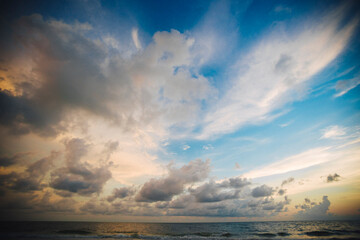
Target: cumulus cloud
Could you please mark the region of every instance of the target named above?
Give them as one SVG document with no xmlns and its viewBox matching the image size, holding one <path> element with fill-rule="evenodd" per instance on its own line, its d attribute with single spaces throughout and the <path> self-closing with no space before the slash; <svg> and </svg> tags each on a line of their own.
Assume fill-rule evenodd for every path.
<svg viewBox="0 0 360 240">
<path fill-rule="evenodd" d="M 217 184 L 213 182 L 209 182 L 202 185 L 195 189 L 190 189 L 190 193 L 194 196 L 197 202 L 218 202 L 223 201 L 229 199 L 234 199 L 238 198 L 240 192 L 241 191 L 237 189 L 233 190 L 221 190 L 221 185 Z"/>
<path fill-rule="evenodd" d="M 135 189 L 133 188 L 127 187 L 123 187 L 121 188 L 117 188 L 113 189 L 112 195 L 108 196 L 107 199 L 108 202 L 112 202 L 116 199 L 122 199 L 132 195 L 135 193 Z"/>
<path fill-rule="evenodd" d="M 328 175 L 326 179 L 327 183 L 333 182 L 335 181 L 339 181 L 341 177 L 336 173 L 332 174 L 334 175 L 330 174 Z"/>
<path fill-rule="evenodd" d="M 303 220 L 324 220 L 328 219 L 333 215 L 329 213 L 328 213 L 330 202 L 328 199 L 328 196 L 323 196 L 322 200 L 323 201 L 319 203 L 309 204 L 308 205 L 309 201 L 302 205 L 298 205 L 303 210 L 301 210 L 294 216 L 296 219 Z"/>
<path fill-rule="evenodd" d="M 194 125 L 198 117 L 197 112 L 201 107 L 201 101 L 207 99 L 213 91 L 207 79 L 199 74 L 191 65 L 196 57 L 190 50 L 195 40 L 175 30 L 168 32 L 158 32 L 154 34 L 152 42 L 142 51 L 129 57 L 122 56 L 121 52 L 116 51 L 109 54 L 108 42 L 111 37 L 104 39 L 91 39 L 85 36 L 92 28 L 87 24 L 69 24 L 55 20 L 45 20 L 39 15 L 35 14 L 18 20 L 13 31 L 15 45 L 1 51 L 6 55 L 8 60 L 2 63 L 7 70 L 3 78 L 9 87 L 0 91 L 0 107 L 2 112 L 0 120 L 0 124 L 5 125 L 12 134 L 26 134 L 32 132 L 47 136 L 54 136 L 69 129 L 74 118 L 80 113 L 94 117 L 104 119 L 107 123 L 114 124 L 124 130 L 145 130 L 147 125 L 152 123 L 152 127 L 158 127 L 163 132 L 180 123 L 185 127 L 190 127 Z M 132 32 L 133 41 L 137 48 L 142 48 L 135 28 Z"/>
<path fill-rule="evenodd" d="M 193 183 L 203 180 L 207 177 L 210 170 L 210 160 L 202 161 L 198 159 L 190 162 L 179 169 L 174 168 L 169 166 L 168 172 L 168 176 L 158 179 L 152 179 L 144 184 L 139 192 L 136 197 L 136 201 L 140 202 L 145 201 L 143 202 L 167 201 L 171 200 L 173 196 L 182 193 L 186 184 Z"/>
<path fill-rule="evenodd" d="M 266 200 L 262 202 L 262 209 L 267 211 L 271 211 L 278 212 L 287 211 L 287 209 L 285 206 L 290 204 L 290 200 L 286 195 L 284 198 L 284 201 L 275 202 L 273 199 L 266 199 Z"/>
<path fill-rule="evenodd" d="M 109 110 L 107 98 L 112 96 L 106 84 L 111 84 L 101 73 L 100 64 L 106 53 L 92 41 L 84 37 L 83 33 L 88 30 L 87 25 L 69 25 L 59 21 L 44 21 L 41 16 L 36 14 L 18 19 L 14 33 L 14 37 L 21 48 L 20 52 L 9 53 L 7 79 L 11 79 L 11 84 L 16 87 L 14 91 L 1 91 L 0 95 L 3 112 L 0 123 L 9 127 L 13 133 L 22 134 L 31 132 L 36 132 L 42 135 L 55 135 L 66 128 L 64 112 L 68 109 L 83 109 L 92 113 L 107 116 L 112 115 Z M 24 62 L 23 67 L 18 67 L 19 62 Z M 37 69 L 33 73 L 30 69 Z"/>
<path fill-rule="evenodd" d="M 84 139 L 74 138 L 65 142 L 66 156 L 66 166 L 52 171 L 51 176 L 50 186 L 56 190 L 60 190 L 67 191 L 73 193 L 77 193 L 81 195 L 88 195 L 94 193 L 100 193 L 104 184 L 111 178 L 111 173 L 108 168 L 110 167 L 106 165 L 96 167 L 92 166 L 85 162 L 82 162 L 81 159 L 87 154 L 89 146 Z"/>
<path fill-rule="evenodd" d="M 223 187 L 239 189 L 251 184 L 252 183 L 245 178 L 235 177 L 237 178 L 230 178 L 221 182 L 219 185 L 221 187 Z"/>
<path fill-rule="evenodd" d="M 120 40 L 110 36 L 97 39 L 90 25 L 85 23 L 70 24 L 55 20 L 45 20 L 39 15 L 24 16 L 14 24 L 12 43 L 16 43 L 10 48 L 1 47 L 2 59 L 0 65 L 2 88 L 0 92 L 0 122 L 12 135 L 35 134 L 48 137 L 64 136 L 80 117 L 85 119 L 81 124 L 81 129 L 91 120 L 121 131 L 123 137 L 130 132 L 143 141 L 155 142 L 159 134 L 164 139 L 188 136 L 195 129 L 201 131 L 200 139 L 229 132 L 247 124 L 269 120 L 277 116 L 275 112 L 282 106 L 297 99 L 293 93 L 300 92 L 304 83 L 326 66 L 342 51 L 356 26 L 356 21 L 340 23 L 343 13 L 333 13 L 319 23 L 309 27 L 297 35 L 270 37 L 259 43 L 244 57 L 235 63 L 229 84 L 231 88 L 217 101 L 216 93 L 207 78 L 199 73 L 199 62 L 206 61 L 207 55 L 198 56 L 211 49 L 225 49 L 229 45 L 223 44 L 222 48 L 212 48 L 212 44 L 201 47 L 202 39 L 194 39 L 192 35 L 174 30 L 155 33 L 146 46 L 140 41 L 138 28 L 131 31 L 131 40 L 137 51 L 126 55 L 121 52 Z M 271 198 L 277 189 L 264 185 L 251 189 L 246 187 L 251 184 L 246 178 L 231 178 L 216 182 L 209 180 L 210 161 L 193 160 L 179 169 L 169 165 L 167 175 L 149 180 L 139 187 L 116 187 L 108 197 L 99 196 L 112 175 L 110 167 L 124 160 L 112 161 L 111 156 L 119 150 L 136 152 L 140 149 L 104 138 L 98 139 L 106 146 L 95 163 L 89 153 L 92 146 L 85 139 L 68 137 L 64 142 L 65 148 L 64 162 L 54 160 L 60 155 L 56 151 L 47 157 L 34 162 L 22 161 L 27 157 L 26 153 L 0 157 L 0 166 L 6 168 L 21 163 L 24 171 L 7 170 L 0 174 L 0 197 L 7 196 L 1 200 L 1 208 L 34 209 L 38 211 L 102 214 L 114 214 L 166 216 L 263 217 L 285 210 L 290 201 L 286 195 L 280 202 Z M 252 172 L 249 176 L 256 177 L 287 172 L 325 162 L 329 155 L 325 148 L 318 148 L 283 160 Z M 338 91 L 347 91 L 357 85 L 357 81 L 339 83 Z M 80 198 L 93 197 L 78 208 L 72 196 L 81 194 Z M 304 211 L 326 203 L 325 199 L 321 204 L 305 202 Z M 281 186 L 293 182 L 293 177 L 283 181 Z M 130 158 L 137 171 L 141 164 Z M 213 149 L 212 144 L 203 145 L 203 150 Z M 143 147 L 146 158 L 157 159 L 147 153 Z M 278 195 L 283 196 L 286 189 L 279 189 Z M 100 127 L 93 131 L 105 135 Z M 334 182 L 340 176 L 330 175 Z M 41 192 L 47 187 L 50 192 Z M 190 147 L 185 144 L 184 151 Z M 56 142 L 59 138 L 50 138 Z"/>
<path fill-rule="evenodd" d="M 261 217 L 274 215 L 280 212 L 288 211 L 286 205 L 290 204 L 290 201 L 286 196 L 283 201 L 278 201 L 278 202 L 273 199 L 267 198 L 261 201 L 254 201 L 247 199 L 227 199 L 226 201 L 214 202 L 203 202 L 205 203 L 194 202 L 194 198 L 190 198 L 190 194 L 187 202 L 186 207 L 177 209 L 171 209 L 168 211 L 168 215 L 183 216 L 198 216 L 221 217 L 245 217 L 249 218 L 254 217 Z"/>
<path fill-rule="evenodd" d="M 273 188 L 268 186 L 264 184 L 265 185 L 262 185 L 253 189 L 251 193 L 252 196 L 256 198 L 263 197 L 271 196 L 274 192 L 275 190 Z"/>
<path fill-rule="evenodd" d="M 170 208 L 175 209 L 184 209 L 188 207 L 188 206 L 192 204 L 197 200 L 195 200 L 193 195 L 185 194 L 187 195 L 181 195 L 174 200 L 170 201 L 167 206 Z"/>
</svg>

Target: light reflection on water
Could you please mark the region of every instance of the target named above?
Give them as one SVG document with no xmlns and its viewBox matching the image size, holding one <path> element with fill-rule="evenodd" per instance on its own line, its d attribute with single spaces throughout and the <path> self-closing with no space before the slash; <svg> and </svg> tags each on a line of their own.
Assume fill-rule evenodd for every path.
<svg viewBox="0 0 360 240">
<path fill-rule="evenodd" d="M 15 240 L 32 239 L 85 239 L 89 240 L 102 238 L 111 239 L 230 239 L 335 239 L 360 239 L 360 222 L 352 221 L 294 221 L 292 222 L 268 222 L 214 223 L 105 223 L 83 222 L 6 222 L 1 224 L 0 231 L 0 239 L 11 239 Z"/>
</svg>

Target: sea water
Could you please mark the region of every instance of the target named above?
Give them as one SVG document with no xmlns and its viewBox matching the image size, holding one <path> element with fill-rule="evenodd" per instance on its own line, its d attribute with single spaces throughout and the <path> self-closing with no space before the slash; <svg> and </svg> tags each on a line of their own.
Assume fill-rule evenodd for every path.
<svg viewBox="0 0 360 240">
<path fill-rule="evenodd" d="M 91 222 L 1 222 L 0 233 L 0 239 L 18 240 L 45 239 L 82 239 L 86 240 L 101 239 L 190 239 L 273 239 L 360 239 L 360 221 L 289 221 L 287 222 L 254 222 L 220 223 L 113 223 L 105 222 L 101 223 Z"/>
</svg>

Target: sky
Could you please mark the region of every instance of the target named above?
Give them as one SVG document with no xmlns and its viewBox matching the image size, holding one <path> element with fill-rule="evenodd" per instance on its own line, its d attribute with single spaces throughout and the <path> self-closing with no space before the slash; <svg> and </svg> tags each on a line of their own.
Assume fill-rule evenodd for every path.
<svg viewBox="0 0 360 240">
<path fill-rule="evenodd" d="M 23 1 L 0 1 L 0 220 L 188 222 L 326 220 L 360 219 L 360 5 L 358 1 L 225 1 L 147 1 L 131 0 Z"/>
</svg>

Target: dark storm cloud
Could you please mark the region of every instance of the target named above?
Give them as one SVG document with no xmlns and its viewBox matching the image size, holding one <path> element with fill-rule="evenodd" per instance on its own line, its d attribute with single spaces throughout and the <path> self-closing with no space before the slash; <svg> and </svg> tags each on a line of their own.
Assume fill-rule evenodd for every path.
<svg viewBox="0 0 360 240">
<path fill-rule="evenodd" d="M 271 187 L 268 186 L 264 184 L 264 185 L 257 187 L 252 190 L 251 195 L 256 198 L 260 197 L 264 197 L 271 196 L 275 190 Z"/>
<path fill-rule="evenodd" d="M 95 198 L 90 200 L 81 206 L 79 209 L 81 212 L 94 214 L 103 215 L 112 215 L 116 214 L 129 215 L 141 215 L 142 210 L 141 206 L 136 207 L 137 211 L 133 211 L 132 208 L 133 206 L 129 205 L 125 203 L 115 203 L 109 204 L 105 201 L 97 201 L 99 200 Z M 152 214 L 155 215 L 160 215 L 158 214 Z"/>
<path fill-rule="evenodd" d="M 41 199 L 35 202 L 34 203 L 35 207 L 38 211 L 49 212 L 73 212 L 77 209 L 76 208 L 77 201 L 74 200 L 69 198 L 64 198 L 55 200 L 51 200 L 52 193 L 48 192 L 49 191 L 45 192 Z"/>
<path fill-rule="evenodd" d="M 15 85 L 19 94 L 15 95 L 7 91 L 0 91 L 0 124 L 8 126 L 13 133 L 24 134 L 33 131 L 45 136 L 54 135 L 61 131 L 65 130 L 66 126 L 61 122 L 64 118 L 66 109 L 81 109 L 99 116 L 115 119 L 115 115 L 111 112 L 108 106 L 109 100 L 113 98 L 112 87 L 112 82 L 103 76 L 100 65 L 106 57 L 106 52 L 102 46 L 87 38 L 83 34 L 91 28 L 86 24 L 79 24 L 69 25 L 59 21 L 44 21 L 41 15 L 35 15 L 20 18 L 16 23 L 14 28 L 13 37 L 16 44 L 11 48 L 13 52 L 8 52 L 7 71 L 8 78 L 14 79 Z M 11 67 L 11 60 L 20 56 L 33 64 L 33 75 L 17 74 L 17 67 Z M 5 53 L 5 48 L 0 50 Z"/>
<path fill-rule="evenodd" d="M 88 151 L 89 145 L 83 139 L 73 138 L 65 143 L 66 153 L 66 167 L 59 168 L 55 170 L 51 173 L 51 177 L 50 186 L 56 190 L 60 190 L 67 191 L 73 193 L 77 193 L 81 195 L 89 195 L 93 193 L 101 193 L 103 186 L 111 177 L 111 173 L 108 169 L 109 165 L 94 167 L 85 162 L 85 163 L 80 161 L 85 156 Z"/>
<path fill-rule="evenodd" d="M 121 188 L 117 188 L 113 189 L 112 195 L 108 196 L 107 199 L 108 202 L 112 202 L 116 199 L 122 199 L 132 195 L 135 193 L 135 189 L 133 188 L 127 187 L 123 187 Z"/>
<path fill-rule="evenodd" d="M 7 167 L 16 164 L 20 162 L 27 156 L 31 155 L 33 153 L 29 152 L 24 152 L 26 153 L 17 153 L 11 156 L 1 156 L 0 159 L 0 166 L 5 167 Z"/>
<path fill-rule="evenodd" d="M 39 160 L 27 166 L 26 170 L 23 172 L 12 172 L 8 174 L 4 174 L 0 175 L 0 185 L 5 188 L 22 192 L 40 190 L 48 184 L 42 182 L 44 177 L 53 165 L 53 160 L 59 156 L 59 152 L 52 152 L 49 156 Z"/>
<path fill-rule="evenodd" d="M 144 184 L 139 192 L 136 197 L 136 201 L 141 202 L 167 201 L 171 200 L 173 196 L 177 195 L 183 192 L 185 184 L 197 182 L 203 180 L 207 177 L 210 170 L 209 161 L 202 161 L 198 159 L 192 161 L 188 164 L 179 169 L 169 167 L 168 176 L 163 178 L 157 179 L 152 179 Z"/>
<path fill-rule="evenodd" d="M 336 181 L 339 181 L 341 177 L 341 176 L 336 173 L 335 174 L 331 175 L 333 174 L 329 174 L 327 177 L 327 181 L 328 183 Z"/>
</svg>

